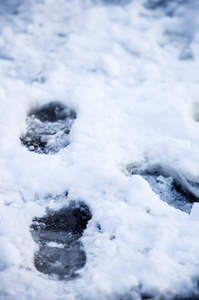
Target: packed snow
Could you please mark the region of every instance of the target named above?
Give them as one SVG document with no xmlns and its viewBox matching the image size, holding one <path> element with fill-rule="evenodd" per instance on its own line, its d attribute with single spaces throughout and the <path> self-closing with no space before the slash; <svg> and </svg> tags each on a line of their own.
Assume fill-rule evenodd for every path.
<svg viewBox="0 0 199 300">
<path fill-rule="evenodd" d="M 199 212 L 198 203 L 191 203 L 199 199 L 199 35 L 199 4 L 197 0 L 15 0 L 1 0 L 0 5 L 0 131 L 1 138 L 0 173 L 0 300 L 75 300 L 93 300 L 190 299 L 199 297 Z M 40 250 L 40 245 L 32 237 L 31 227 L 35 219 L 40 220 L 49 211 L 56 212 L 69 207 L 74 203 L 84 203 L 91 213 L 91 218 L 77 240 L 86 257 L 85 262 L 76 272 L 76 276 L 69 280 L 61 280 L 47 272 L 40 272 L 35 265 L 35 256 Z M 55 102 L 74 112 L 75 116 L 70 122 L 65 143 L 51 151 L 38 152 L 27 148 L 21 139 L 31 127 L 30 118 L 31 112 Z M 64 245 L 51 238 L 46 247 L 63 252 Z M 173 194 L 173 182 L 179 187 Z M 53 126 L 51 121 L 44 126 L 51 126 L 54 135 Z M 32 122 L 38 124 L 37 114 Z M 33 134 L 38 134 L 37 126 Z"/>
</svg>

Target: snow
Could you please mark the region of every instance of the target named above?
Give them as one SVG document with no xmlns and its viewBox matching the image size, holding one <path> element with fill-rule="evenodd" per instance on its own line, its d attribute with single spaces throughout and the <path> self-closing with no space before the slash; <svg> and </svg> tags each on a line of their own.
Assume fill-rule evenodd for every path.
<svg viewBox="0 0 199 300">
<path fill-rule="evenodd" d="M 73 299 L 87 300 L 142 299 L 143 295 L 156 299 L 173 299 L 176 295 L 180 298 L 198 295 L 199 231 L 198 204 L 188 204 L 189 209 L 178 209 L 169 194 L 169 186 L 173 180 L 195 197 L 199 197 L 199 125 L 198 121 L 199 107 L 198 75 L 199 61 L 199 25 L 197 0 L 183 1 L 128 1 L 34 0 L 21 1 L 3 0 L 0 6 L 0 132 L 1 140 L 0 179 L 0 300 L 50 299 L 54 300 Z M 39 249 L 29 232 L 33 218 L 44 216 L 47 207 L 56 211 L 74 200 L 85 202 L 93 214 L 81 239 L 87 258 L 86 266 L 78 271 L 80 277 L 69 281 L 60 281 L 36 270 L 34 263 L 34 253 Z M 77 116 L 71 128 L 68 146 L 59 150 L 56 154 L 40 154 L 30 151 L 21 143 L 20 138 L 27 130 L 26 117 L 33 108 L 48 104 L 53 101 L 59 101 L 76 112 Z M 167 190 L 166 202 L 161 199 L 157 186 L 151 185 L 140 171 L 135 174 L 129 173 L 129 165 L 144 171 L 161 171 L 159 175 Z"/>
<path fill-rule="evenodd" d="M 195 220 L 198 221 L 199 217 L 199 204 L 198 203 L 194 203 L 191 211 L 190 217 Z"/>
</svg>

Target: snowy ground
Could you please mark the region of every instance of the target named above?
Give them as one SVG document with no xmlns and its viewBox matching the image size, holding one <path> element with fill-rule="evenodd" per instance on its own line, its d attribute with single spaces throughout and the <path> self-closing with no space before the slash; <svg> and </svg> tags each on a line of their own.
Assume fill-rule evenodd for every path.
<svg viewBox="0 0 199 300">
<path fill-rule="evenodd" d="M 0 133 L 1 137 L 0 174 L 0 299 L 5 300 L 93 300 L 188 299 L 192 296 L 199 298 L 199 206 L 189 202 L 199 198 L 199 4 L 197 0 L 160 1 L 154 0 L 103 0 L 0 0 Z M 40 247 L 33 239 L 30 228 L 34 218 L 44 216 L 47 208 L 55 211 L 68 206 L 72 201 L 83 202 L 90 209 L 92 216 L 80 239 L 86 255 L 86 264 L 78 271 L 79 277 L 68 281 L 44 274 L 35 268 L 34 257 Z M 76 112 L 77 117 L 72 125 L 69 136 L 69 145 L 51 154 L 40 154 L 22 145 L 20 138 L 27 133 L 27 117 L 31 110 L 53 101 L 58 101 Z"/>
</svg>

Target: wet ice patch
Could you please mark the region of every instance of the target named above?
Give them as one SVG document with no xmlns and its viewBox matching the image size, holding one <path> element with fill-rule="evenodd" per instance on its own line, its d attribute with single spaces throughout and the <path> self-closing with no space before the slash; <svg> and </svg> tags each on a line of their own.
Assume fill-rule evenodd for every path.
<svg viewBox="0 0 199 300">
<path fill-rule="evenodd" d="M 71 202 L 69 206 L 56 211 L 49 210 L 44 217 L 38 218 L 34 218 L 31 228 L 32 237 L 39 246 L 39 250 L 36 252 L 34 260 L 35 266 L 37 270 L 45 274 L 52 275 L 56 275 L 61 280 L 67 280 L 77 276 L 76 272 L 84 266 L 86 262 L 86 255 L 80 238 L 86 228 L 88 222 L 91 218 L 91 213 L 87 205 L 81 202 L 79 203 Z"/>
<path fill-rule="evenodd" d="M 130 174 L 135 175 L 141 175 L 149 184 L 154 192 L 159 195 L 160 199 L 179 210 L 183 211 L 190 214 L 192 208 L 193 202 L 198 202 L 199 198 L 198 198 L 179 182 L 161 168 L 157 166 L 155 167 L 144 168 L 136 166 L 130 164 L 126 167 Z"/>
<path fill-rule="evenodd" d="M 69 134 L 73 123 L 76 117 L 75 111 L 70 109 L 66 106 L 57 101 L 56 101 L 31 110 L 28 116 L 26 121 L 27 125 L 27 133 L 20 137 L 22 144 L 26 146 L 29 151 L 33 151 L 37 153 L 54 154 L 58 152 L 61 149 L 65 147 L 69 144 Z"/>
</svg>

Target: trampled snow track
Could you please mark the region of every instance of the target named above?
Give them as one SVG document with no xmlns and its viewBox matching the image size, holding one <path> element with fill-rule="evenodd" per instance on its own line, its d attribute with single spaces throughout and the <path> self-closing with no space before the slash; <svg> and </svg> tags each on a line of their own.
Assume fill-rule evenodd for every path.
<svg viewBox="0 0 199 300">
<path fill-rule="evenodd" d="M 199 198 L 199 75 L 199 5 L 197 0 L 184 1 L 140 0 L 129 1 L 75 0 L 2 0 L 0 4 L 0 131 L 1 138 L 0 173 L 0 300 L 33 299 L 51 300 L 76 299 L 80 300 L 173 299 L 197 299 L 199 295 L 199 217 L 196 204 L 192 203 Z M 193 205 L 196 213 L 190 213 Z"/>
</svg>

